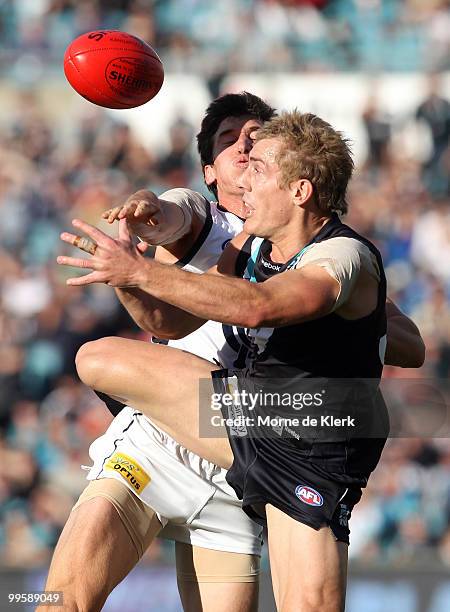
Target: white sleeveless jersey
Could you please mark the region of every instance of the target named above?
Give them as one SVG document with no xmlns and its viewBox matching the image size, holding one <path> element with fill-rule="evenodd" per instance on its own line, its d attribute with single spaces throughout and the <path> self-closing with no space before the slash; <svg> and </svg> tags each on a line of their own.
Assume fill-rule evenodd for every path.
<svg viewBox="0 0 450 612">
<path fill-rule="evenodd" d="M 225 367 L 244 367 L 249 343 L 242 329 L 212 321 L 207 321 L 202 327 L 180 340 L 171 340 L 168 344 L 173 347 L 184 350 Z M 242 230 L 243 222 L 239 217 L 218 207 L 216 202 L 207 203 L 208 208 L 204 227 L 196 242 L 184 258 L 176 264 L 189 272 L 200 273 L 204 272 L 215 264 L 229 242 Z"/>
<path fill-rule="evenodd" d="M 88 480 L 117 479 L 144 503 L 154 511 L 163 526 L 159 536 L 201 548 L 253 555 L 261 555 L 262 528 L 242 511 L 241 503 L 226 479 L 226 470 L 196 455 L 178 443 L 140 412 L 126 405 L 115 417 L 106 432 L 91 444 L 89 452 L 93 464 L 89 471 Z M 194 213 L 205 220 L 204 226 L 193 246 L 176 265 L 192 272 L 203 273 L 216 263 L 227 243 L 240 233 L 243 223 L 237 216 L 218 208 L 217 204 L 209 202 L 198 193 L 183 189 L 167 191 L 162 198 L 178 201 L 182 198 L 188 200 Z M 198 330 L 181 340 L 170 341 L 170 345 L 227 366 L 233 366 L 247 350 L 239 340 L 239 330 L 209 320 Z M 130 472 L 117 472 L 114 463 L 125 458 L 150 478 L 151 486 L 127 479 Z"/>
</svg>

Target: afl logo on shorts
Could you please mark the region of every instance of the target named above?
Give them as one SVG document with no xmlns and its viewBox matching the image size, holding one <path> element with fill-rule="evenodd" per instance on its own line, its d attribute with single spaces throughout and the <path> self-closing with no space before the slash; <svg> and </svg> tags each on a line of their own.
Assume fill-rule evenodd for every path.
<svg viewBox="0 0 450 612">
<path fill-rule="evenodd" d="M 313 506 L 323 506 L 323 499 L 321 495 L 314 489 L 308 486 L 304 485 L 298 485 L 295 490 L 296 496 L 303 502 L 308 505 Z"/>
</svg>

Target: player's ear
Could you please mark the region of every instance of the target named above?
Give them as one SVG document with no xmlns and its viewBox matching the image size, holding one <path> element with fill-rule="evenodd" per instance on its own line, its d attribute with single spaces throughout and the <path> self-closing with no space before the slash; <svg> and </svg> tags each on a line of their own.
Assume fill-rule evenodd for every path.
<svg viewBox="0 0 450 612">
<path fill-rule="evenodd" d="M 213 184 L 217 179 L 216 172 L 214 166 L 215 165 L 207 164 L 204 168 L 204 175 L 205 183 L 209 186 Z"/>
<path fill-rule="evenodd" d="M 294 204 L 297 206 L 302 206 L 312 198 L 314 192 L 313 190 L 313 186 L 310 180 L 306 179 L 299 179 L 290 183 L 290 188 L 292 192 Z"/>
</svg>

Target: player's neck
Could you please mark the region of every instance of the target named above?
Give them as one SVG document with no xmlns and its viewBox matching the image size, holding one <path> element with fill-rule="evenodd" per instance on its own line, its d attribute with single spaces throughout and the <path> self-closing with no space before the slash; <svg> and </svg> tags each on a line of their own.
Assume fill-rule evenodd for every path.
<svg viewBox="0 0 450 612">
<path fill-rule="evenodd" d="M 218 204 L 222 209 L 234 214 L 244 220 L 245 220 L 246 216 L 246 208 L 241 196 L 226 196 L 219 193 Z"/>
<path fill-rule="evenodd" d="M 302 250 L 320 231 L 326 223 L 330 220 L 330 216 L 317 215 L 303 210 L 303 214 L 299 215 L 292 223 L 289 223 L 273 236 L 272 241 L 271 260 L 275 263 L 284 263 Z"/>
</svg>

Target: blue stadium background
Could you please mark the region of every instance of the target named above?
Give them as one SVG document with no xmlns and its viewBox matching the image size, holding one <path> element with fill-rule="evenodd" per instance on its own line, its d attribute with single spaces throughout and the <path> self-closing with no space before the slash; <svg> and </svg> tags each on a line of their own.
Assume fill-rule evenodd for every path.
<svg viewBox="0 0 450 612">
<path fill-rule="evenodd" d="M 200 117 L 209 100 L 239 84 L 263 83 L 271 103 L 269 82 L 278 73 L 288 92 L 290 79 L 311 84 L 318 78 L 324 88 L 336 78 L 364 97 L 351 119 L 357 128 L 358 171 L 351 188 L 349 221 L 381 247 L 387 268 L 391 296 L 419 325 L 427 346 L 426 364 L 418 371 L 386 371 L 386 377 L 423 378 L 444 384 L 450 373 L 450 2 L 446 0 L 73 0 L 0 0 L 0 458 L 0 591 L 14 583 L 38 587 L 70 508 L 85 483 L 80 464 L 89 463 L 88 445 L 109 423 L 108 413 L 94 395 L 79 383 L 74 368 L 74 354 L 82 342 L 109 334 L 145 338 L 119 306 L 111 289 L 99 285 L 86 290 L 65 287 L 65 271 L 56 268 L 55 257 L 61 248 L 58 236 L 75 215 L 97 224 L 100 212 L 119 202 L 136 189 L 146 187 L 159 191 L 184 184 L 204 191 L 193 141 Z M 446 437 L 390 439 L 381 463 L 352 519 L 351 574 L 348 603 L 349 611 L 374 612 L 390 610 L 440 612 L 450 609 L 450 520 L 450 442 Z M 133 115 L 102 111 L 76 97 L 64 80 L 61 63 L 65 47 L 77 35 L 98 28 L 122 29 L 142 37 L 156 48 L 165 65 L 167 87 L 191 75 L 195 80 L 199 99 L 192 114 L 193 96 L 173 86 L 168 92 L 173 108 L 165 135 L 148 144 L 135 125 L 144 121 L 150 134 L 164 108 L 164 89 L 137 120 Z M 136 572 L 120 586 L 105 609 L 136 610 L 178 610 L 171 545 L 157 540 Z M 412 102 L 401 86 L 402 78 L 419 84 Z M 338 117 L 350 100 L 340 95 L 329 112 Z M 148 596 L 137 606 L 129 597 L 145 587 Z M 379 98 L 377 86 L 389 82 L 390 94 Z M 396 102 L 403 112 L 391 111 Z"/>
</svg>

